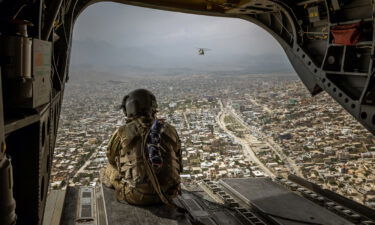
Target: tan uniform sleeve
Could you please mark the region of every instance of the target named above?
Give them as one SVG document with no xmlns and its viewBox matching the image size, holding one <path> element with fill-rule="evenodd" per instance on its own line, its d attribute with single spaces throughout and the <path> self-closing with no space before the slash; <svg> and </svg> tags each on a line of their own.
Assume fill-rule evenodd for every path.
<svg viewBox="0 0 375 225">
<path fill-rule="evenodd" d="M 182 157 L 181 142 L 178 134 L 176 130 L 173 126 L 168 123 L 166 123 L 164 132 L 173 143 L 173 149 L 177 158 L 179 165 L 180 169 L 179 167 L 180 173 L 181 173 L 183 169 L 182 161 Z"/>
<path fill-rule="evenodd" d="M 176 130 L 172 125 L 171 127 L 172 129 L 174 134 L 176 143 L 176 147 L 175 152 L 179 162 L 180 168 L 180 173 L 182 173 L 183 169 L 182 160 L 182 156 L 181 141 L 178 134 Z"/>
<path fill-rule="evenodd" d="M 116 157 L 119 156 L 121 148 L 121 140 L 117 130 L 116 130 L 110 139 L 107 148 L 107 152 L 106 152 L 108 160 L 110 164 L 116 167 Z"/>
</svg>

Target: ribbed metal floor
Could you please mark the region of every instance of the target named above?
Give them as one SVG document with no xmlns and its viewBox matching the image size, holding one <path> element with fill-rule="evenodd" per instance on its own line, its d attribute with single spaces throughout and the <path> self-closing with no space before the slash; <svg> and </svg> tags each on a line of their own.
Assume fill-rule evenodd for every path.
<svg viewBox="0 0 375 225">
<path fill-rule="evenodd" d="M 236 196 L 248 205 L 248 207 L 253 207 L 262 214 L 267 216 L 277 224 L 284 225 L 304 225 L 308 224 L 323 225 L 353 225 L 353 223 L 314 203 L 290 191 L 268 178 L 253 178 L 249 179 L 224 179 L 219 182 L 232 194 Z"/>
<path fill-rule="evenodd" d="M 141 207 L 130 205 L 126 203 L 121 203 L 116 199 L 115 195 L 114 190 L 103 186 L 104 197 L 105 201 L 106 213 L 107 211 L 108 224 L 113 225 L 174 225 L 178 225 L 189 224 L 184 215 L 169 207 L 161 205 L 159 206 L 155 206 Z"/>
<path fill-rule="evenodd" d="M 94 220 L 90 223 L 100 225 L 191 225 L 193 220 L 198 221 L 208 225 L 243 225 L 252 224 L 238 210 L 234 210 L 215 202 L 199 185 L 189 185 L 182 190 L 182 195 L 175 199 L 176 204 L 188 210 L 190 214 L 179 213 L 176 209 L 163 205 L 151 206 L 145 207 L 135 206 L 125 203 L 117 201 L 114 190 L 103 186 L 94 188 L 95 213 Z M 79 192 L 80 187 L 69 187 L 66 194 L 64 206 L 62 214 L 61 225 L 75 225 L 81 223 L 77 223 L 77 210 L 80 197 Z"/>
<path fill-rule="evenodd" d="M 103 187 L 106 208 L 108 219 L 108 223 L 112 225 L 180 225 L 191 224 L 188 216 L 177 212 L 173 209 L 166 206 L 161 206 L 139 207 L 130 205 L 125 203 L 121 203 L 116 200 L 113 190 Z M 200 221 L 204 224 L 211 225 L 242 225 L 247 224 L 238 219 L 238 215 L 234 212 L 217 203 L 212 203 L 213 200 L 200 188 L 196 185 L 192 189 L 190 185 L 190 190 L 183 190 L 182 196 L 178 197 L 175 202 L 179 205 L 188 210 L 195 219 Z"/>
</svg>

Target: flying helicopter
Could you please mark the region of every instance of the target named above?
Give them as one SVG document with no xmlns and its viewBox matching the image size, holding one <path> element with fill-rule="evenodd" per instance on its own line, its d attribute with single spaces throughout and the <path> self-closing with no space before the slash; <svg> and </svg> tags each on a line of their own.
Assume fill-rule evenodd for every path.
<svg viewBox="0 0 375 225">
<path fill-rule="evenodd" d="M 205 51 L 209 51 L 212 49 L 204 48 L 197 48 L 198 50 L 198 54 L 201 55 L 205 55 Z"/>
</svg>

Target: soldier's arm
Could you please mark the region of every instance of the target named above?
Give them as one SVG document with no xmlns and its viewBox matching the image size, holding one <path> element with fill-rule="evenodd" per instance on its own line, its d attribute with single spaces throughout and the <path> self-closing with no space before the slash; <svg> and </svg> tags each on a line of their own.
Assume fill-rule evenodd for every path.
<svg viewBox="0 0 375 225">
<path fill-rule="evenodd" d="M 175 138 L 176 146 L 175 150 L 176 156 L 178 160 L 178 162 L 180 166 L 180 172 L 181 174 L 183 169 L 182 160 L 182 156 L 181 141 L 178 134 L 176 129 L 172 126 L 171 126 L 173 134 L 174 134 Z"/>
<path fill-rule="evenodd" d="M 173 145 L 172 145 L 174 149 L 173 149 L 177 158 L 180 168 L 179 167 L 180 173 L 181 173 L 183 169 L 182 161 L 182 157 L 181 142 L 178 134 L 175 128 L 171 125 L 167 123 L 166 122 L 165 129 L 165 133 L 168 138 L 173 142 Z"/>
<path fill-rule="evenodd" d="M 118 156 L 121 149 L 121 140 L 117 130 L 116 130 L 110 139 L 107 147 L 107 151 L 106 153 L 108 160 L 110 164 L 116 167 L 116 156 Z"/>
</svg>

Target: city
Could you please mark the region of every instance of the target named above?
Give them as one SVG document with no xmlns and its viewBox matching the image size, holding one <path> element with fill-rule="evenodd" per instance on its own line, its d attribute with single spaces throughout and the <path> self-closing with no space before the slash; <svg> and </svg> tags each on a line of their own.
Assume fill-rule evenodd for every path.
<svg viewBox="0 0 375 225">
<path fill-rule="evenodd" d="M 184 171 L 181 175 L 183 182 L 196 182 L 204 179 L 215 180 L 237 177 L 285 177 L 289 174 L 294 174 L 375 209 L 375 177 L 372 172 L 375 168 L 375 138 L 326 94 L 312 97 L 295 74 L 274 75 L 238 75 L 234 76 L 212 75 L 119 77 L 108 74 L 81 72 L 72 72 L 71 78 L 74 82 L 67 83 L 54 156 L 51 189 L 65 188 L 65 186 L 96 185 L 99 178 L 99 170 L 106 165 L 106 148 L 110 135 L 125 122 L 122 112 L 118 109 L 122 98 L 128 91 L 137 88 L 146 88 L 152 91 L 158 99 L 159 109 L 158 117 L 163 118 L 176 127 L 182 142 Z"/>
</svg>

